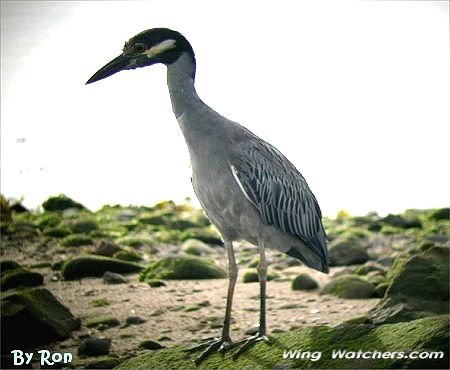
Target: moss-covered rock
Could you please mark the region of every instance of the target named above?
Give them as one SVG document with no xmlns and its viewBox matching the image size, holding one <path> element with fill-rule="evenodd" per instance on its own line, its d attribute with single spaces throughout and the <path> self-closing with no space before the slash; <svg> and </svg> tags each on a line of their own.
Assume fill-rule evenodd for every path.
<svg viewBox="0 0 450 370">
<path fill-rule="evenodd" d="M 80 209 L 85 209 L 85 207 L 81 204 L 77 202 L 63 194 L 53 197 L 49 197 L 42 205 L 45 211 L 63 211 L 67 209 L 73 208 Z"/>
<path fill-rule="evenodd" d="M 396 215 L 390 214 L 385 217 L 381 219 L 381 222 L 388 225 L 404 229 L 417 228 L 421 228 L 422 226 L 422 222 L 417 218 L 408 218 L 404 216 L 400 215 Z"/>
<path fill-rule="evenodd" d="M 119 365 L 121 361 L 117 357 L 109 356 L 100 356 L 93 359 L 90 359 L 83 364 L 83 368 L 88 369 L 112 369 Z"/>
<path fill-rule="evenodd" d="M 65 237 L 61 240 L 61 245 L 68 247 L 91 245 L 93 244 L 93 239 L 90 237 L 86 235 L 82 234 L 72 234 Z"/>
<path fill-rule="evenodd" d="M 113 257 L 117 252 L 122 251 L 122 248 L 117 244 L 107 241 L 100 241 L 99 245 L 92 251 L 92 254 L 108 257 Z"/>
<path fill-rule="evenodd" d="M 319 286 L 316 280 L 314 279 L 309 275 L 305 273 L 302 273 L 295 277 L 293 281 L 291 286 L 293 290 L 305 290 L 307 291 L 317 289 Z"/>
<path fill-rule="evenodd" d="M 330 261 L 332 266 L 342 266 L 365 263 L 369 258 L 368 254 L 366 250 L 361 244 L 361 240 L 358 238 L 351 237 L 353 238 L 339 238 L 331 242 L 329 248 L 329 255 Z"/>
<path fill-rule="evenodd" d="M 125 261 L 135 262 L 139 262 L 143 260 L 143 259 L 136 251 L 129 249 L 125 250 L 121 250 L 117 252 L 113 255 L 114 258 Z"/>
<path fill-rule="evenodd" d="M 428 218 L 433 221 L 444 220 L 450 221 L 450 208 L 449 207 L 445 208 L 437 209 L 430 214 Z"/>
<path fill-rule="evenodd" d="M 90 319 L 86 321 L 85 326 L 89 328 L 99 328 L 103 329 L 111 327 L 115 327 L 120 325 L 120 321 L 118 319 L 111 315 L 101 315 L 103 316 L 98 316 Z"/>
<path fill-rule="evenodd" d="M 73 330 L 79 329 L 80 324 L 80 320 L 74 317 L 69 310 L 58 301 L 48 290 L 40 288 L 27 288 L 29 289 L 11 290 L 1 295 L 1 332 L 2 354 L 12 349 L 51 343 L 58 340 L 63 340 L 68 338 Z"/>
<path fill-rule="evenodd" d="M 359 266 L 354 267 L 354 273 L 358 275 L 366 275 L 374 271 L 381 273 L 383 275 L 385 275 L 386 271 L 385 267 L 379 263 L 373 261 L 369 261 L 364 264 Z"/>
<path fill-rule="evenodd" d="M 71 234 L 72 234 L 72 232 L 67 226 L 63 225 L 58 226 L 46 228 L 43 231 L 43 235 L 48 237 L 57 238 L 63 238 Z"/>
<path fill-rule="evenodd" d="M 78 349 L 78 355 L 87 356 L 101 356 L 108 355 L 110 351 L 111 344 L 111 340 L 107 338 L 99 338 L 91 337 L 93 338 L 88 338 L 83 341 L 80 345 Z"/>
<path fill-rule="evenodd" d="M 142 349 L 153 350 L 158 350 L 164 348 L 166 348 L 165 347 L 158 343 L 154 341 L 150 340 L 145 340 L 141 342 L 140 342 L 138 347 Z"/>
<path fill-rule="evenodd" d="M 16 261 L 10 260 L 3 260 L 5 261 L 0 261 L 0 271 L 2 274 L 7 271 L 16 269 L 21 268 L 20 263 L 19 265 Z"/>
<path fill-rule="evenodd" d="M 344 325 L 336 327 L 307 327 L 271 336 L 272 342 L 270 346 L 263 342 L 258 343 L 235 360 L 232 359 L 235 349 L 223 353 L 213 353 L 197 368 L 193 361 L 202 351 L 191 354 L 184 351 L 185 347 L 175 347 L 154 352 L 143 354 L 128 360 L 121 364 L 118 369 L 203 369 L 289 369 L 298 368 L 341 369 L 362 368 L 366 369 L 401 368 L 448 368 L 449 322 L 448 315 L 409 322 L 375 327 L 368 325 Z M 424 359 L 404 357 L 374 355 L 374 358 L 365 358 L 353 356 L 349 358 L 332 358 L 335 351 L 360 352 L 406 352 L 443 351 L 443 358 L 437 359 Z M 322 355 L 315 361 L 298 358 L 289 359 L 289 350 L 295 358 L 295 351 L 308 352 L 318 352 Z"/>
<path fill-rule="evenodd" d="M 107 271 L 122 273 L 131 273 L 140 271 L 142 267 L 134 263 L 101 256 L 89 255 L 83 255 L 72 259 L 63 264 L 61 271 L 63 276 L 67 280 L 72 280 L 84 277 L 91 276 L 101 277 Z"/>
<path fill-rule="evenodd" d="M 375 296 L 375 288 L 372 284 L 358 276 L 354 275 L 343 275 L 336 278 L 330 282 L 321 290 L 320 294 L 332 294 L 337 296 L 341 298 L 371 298 Z"/>
<path fill-rule="evenodd" d="M 70 223 L 69 226 L 73 233 L 86 233 L 86 234 L 90 233 L 99 229 L 99 228 L 98 224 L 94 221 L 90 220 L 77 220 Z"/>
<path fill-rule="evenodd" d="M 169 256 L 152 263 L 142 271 L 139 278 L 141 282 L 151 279 L 172 279 L 176 280 L 183 279 L 209 279 L 222 278 L 226 277 L 226 272 L 211 261 L 193 256 Z"/>
<path fill-rule="evenodd" d="M 220 235 L 214 227 L 210 226 L 210 227 L 195 228 L 191 228 L 184 231 L 182 235 L 182 241 L 189 239 L 197 239 L 211 245 L 218 245 L 222 246 L 223 242 Z"/>
<path fill-rule="evenodd" d="M 258 273 L 257 271 L 248 271 L 244 273 L 242 280 L 244 283 L 248 283 L 259 282 L 259 278 Z M 270 281 L 278 278 L 279 276 L 278 274 L 268 273 L 267 276 L 267 281 Z"/>
<path fill-rule="evenodd" d="M 206 255 L 210 254 L 212 251 L 211 247 L 207 244 L 197 239 L 187 239 L 187 240 L 183 242 L 181 249 L 185 253 L 197 256 Z"/>
<path fill-rule="evenodd" d="M 166 286 L 166 283 L 164 281 L 156 279 L 149 279 L 151 280 L 147 280 L 148 285 L 152 288 L 157 288 Z"/>
<path fill-rule="evenodd" d="M 413 256 L 403 255 L 396 259 L 387 276 L 388 287 L 383 300 L 371 311 L 370 316 L 374 323 L 394 322 L 405 321 L 421 317 L 449 312 L 449 248 L 435 246 Z"/>
<path fill-rule="evenodd" d="M 8 270 L 1 274 L 1 279 L 0 283 L 1 291 L 4 291 L 20 287 L 33 287 L 38 286 L 43 284 L 43 276 L 39 273 L 27 270 L 22 268 L 12 270 Z"/>
</svg>

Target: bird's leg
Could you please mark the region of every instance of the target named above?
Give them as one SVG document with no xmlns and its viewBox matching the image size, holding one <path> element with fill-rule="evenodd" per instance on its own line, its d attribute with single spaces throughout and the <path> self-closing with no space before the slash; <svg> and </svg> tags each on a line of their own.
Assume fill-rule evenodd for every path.
<svg viewBox="0 0 450 370">
<path fill-rule="evenodd" d="M 266 334 L 266 290 L 267 274 L 268 264 L 265 255 L 264 247 L 260 245 L 257 247 L 259 248 L 260 260 L 257 267 L 259 283 L 260 283 L 260 316 L 258 333 L 254 335 L 244 339 L 235 344 L 242 344 L 235 354 L 233 355 L 233 359 L 235 359 L 253 345 L 260 341 L 270 342 Z"/>
<path fill-rule="evenodd" d="M 225 316 L 221 337 L 205 341 L 197 346 L 189 349 L 188 351 L 193 351 L 205 348 L 205 349 L 194 362 L 197 366 L 211 353 L 216 350 L 223 351 L 230 347 L 231 343 L 230 331 L 231 317 L 232 304 L 235 286 L 237 280 L 238 272 L 232 242 L 228 240 L 224 240 L 225 247 L 227 252 L 229 268 L 228 272 L 229 282 L 227 296 Z"/>
</svg>

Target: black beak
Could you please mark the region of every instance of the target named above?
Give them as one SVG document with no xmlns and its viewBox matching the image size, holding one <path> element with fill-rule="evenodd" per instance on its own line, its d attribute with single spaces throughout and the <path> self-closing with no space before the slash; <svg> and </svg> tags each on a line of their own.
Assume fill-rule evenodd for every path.
<svg viewBox="0 0 450 370">
<path fill-rule="evenodd" d="M 89 84 L 100 80 L 108 77 L 116 73 L 126 69 L 129 69 L 129 65 L 131 60 L 131 56 L 122 54 L 117 57 L 111 61 L 95 73 L 85 84 Z"/>
</svg>

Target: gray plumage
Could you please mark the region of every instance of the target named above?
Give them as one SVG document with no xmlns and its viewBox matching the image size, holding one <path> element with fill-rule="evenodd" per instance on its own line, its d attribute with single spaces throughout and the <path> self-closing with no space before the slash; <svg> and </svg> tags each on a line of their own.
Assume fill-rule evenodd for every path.
<svg viewBox="0 0 450 370">
<path fill-rule="evenodd" d="M 322 215 L 317 201 L 300 172 L 278 150 L 237 123 L 226 119 L 203 102 L 197 94 L 194 85 L 196 64 L 193 50 L 188 41 L 178 32 L 166 29 L 154 29 L 140 33 L 129 40 L 125 45 L 123 53 L 92 76 L 88 83 L 94 82 L 107 77 L 121 70 L 132 69 L 158 63 L 167 65 L 167 80 L 173 111 L 185 138 L 191 159 L 193 188 L 206 214 L 222 235 L 229 260 L 229 283 L 224 324 L 221 338 L 201 345 L 207 348 L 196 361 L 201 362 L 213 349 L 230 347 L 230 329 L 231 309 L 237 271 L 232 242 L 238 240 L 245 240 L 258 246 L 260 261 L 258 267 L 261 302 L 259 331 L 257 335 L 245 340 L 238 354 L 257 341 L 266 339 L 265 304 L 267 269 L 264 247 L 274 248 L 300 260 L 310 267 L 323 272 L 328 272 L 328 258 L 325 233 L 321 219 Z"/>
</svg>

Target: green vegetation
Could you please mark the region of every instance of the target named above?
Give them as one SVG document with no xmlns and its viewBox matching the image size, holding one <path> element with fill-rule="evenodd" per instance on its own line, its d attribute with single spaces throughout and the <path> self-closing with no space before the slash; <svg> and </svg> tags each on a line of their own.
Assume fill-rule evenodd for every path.
<svg viewBox="0 0 450 370">
<path fill-rule="evenodd" d="M 27 288 L 29 289 L 11 290 L 1 295 L 2 354 L 12 349 L 25 347 L 33 345 L 48 344 L 58 340 L 63 340 L 69 337 L 72 331 L 78 329 L 80 325 L 80 321 L 73 316 L 68 309 L 61 304 L 47 289 L 37 288 Z"/>
<path fill-rule="evenodd" d="M 75 201 L 63 194 L 60 194 L 60 195 L 53 197 L 48 198 L 42 205 L 43 209 L 46 211 L 63 211 L 67 209 L 73 208 L 78 209 L 85 209 L 85 207 L 81 204 Z"/>
<path fill-rule="evenodd" d="M 73 280 L 88 276 L 95 276 L 100 277 L 107 271 L 121 273 L 131 273 L 140 271 L 142 267 L 134 263 L 106 257 L 91 255 L 85 255 L 76 257 L 64 263 L 61 269 L 63 277 L 67 280 Z"/>
<path fill-rule="evenodd" d="M 369 369 L 392 368 L 448 368 L 449 316 L 438 316 L 405 323 L 386 325 L 375 327 L 371 325 L 344 325 L 332 328 L 324 326 L 314 327 L 307 327 L 271 336 L 272 346 L 260 342 L 243 354 L 236 360 L 232 359 L 234 348 L 224 354 L 214 353 L 209 357 L 198 367 L 194 364 L 193 359 L 200 354 L 200 350 L 196 353 L 191 354 L 185 351 L 185 347 L 176 347 L 143 354 L 122 363 L 118 368 L 122 370 L 131 369 L 160 369 L 164 368 L 177 369 L 256 369 L 329 368 L 338 369 L 361 368 Z M 442 351 L 446 354 L 443 359 L 377 358 L 372 359 L 352 358 L 332 359 L 332 353 L 337 350 L 372 352 L 376 350 L 381 352 L 408 351 Z M 322 356 L 315 362 L 303 359 L 283 359 L 284 350 L 295 350 L 316 352 L 321 352 Z"/>
<path fill-rule="evenodd" d="M 140 273 L 139 281 L 145 281 L 151 279 L 172 279 L 176 280 L 183 279 L 205 279 L 226 278 L 226 272 L 211 261 L 193 256 L 169 256 L 152 263 Z"/>
<path fill-rule="evenodd" d="M 375 287 L 370 283 L 358 276 L 354 275 L 343 275 L 334 279 L 329 283 L 321 290 L 320 294 L 332 294 L 337 296 L 341 298 L 371 298 L 375 296 Z"/>
<path fill-rule="evenodd" d="M 297 276 L 296 276 L 292 282 L 292 289 L 295 290 L 313 290 L 318 288 L 319 286 L 316 280 L 315 280 L 307 274 L 304 273 Z"/>
<path fill-rule="evenodd" d="M 93 318 L 92 318 L 86 321 L 85 325 L 89 328 L 101 328 L 103 329 L 111 327 L 119 326 L 120 324 L 119 320 L 113 316 L 111 315 L 103 315 Z"/>
<path fill-rule="evenodd" d="M 30 271 L 26 269 L 21 268 L 17 268 L 4 271 L 1 271 L 1 280 L 0 284 L 2 292 L 11 289 L 21 287 L 31 287 L 38 286 L 43 284 L 43 276 L 39 273 Z"/>
</svg>

